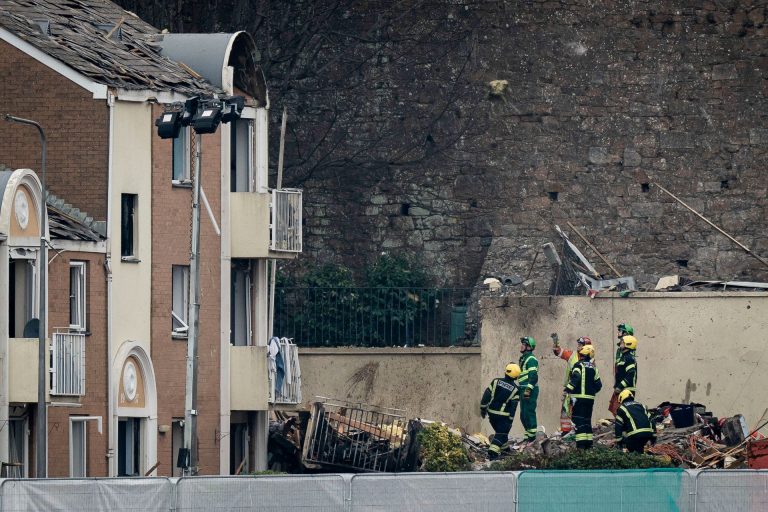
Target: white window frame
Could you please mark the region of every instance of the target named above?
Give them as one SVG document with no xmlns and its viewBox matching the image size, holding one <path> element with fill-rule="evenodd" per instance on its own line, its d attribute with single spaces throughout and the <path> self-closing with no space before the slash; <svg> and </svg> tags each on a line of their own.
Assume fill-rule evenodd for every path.
<svg viewBox="0 0 768 512">
<path fill-rule="evenodd" d="M 121 196 L 121 223 L 120 225 L 121 231 L 120 235 L 121 239 L 121 260 L 129 262 L 139 262 L 138 253 L 139 255 L 139 235 L 138 237 L 139 223 L 138 219 L 139 213 L 139 195 L 134 193 L 123 193 Z M 131 230 L 132 240 L 132 250 L 131 254 L 123 255 L 122 239 L 123 235 L 122 231 L 123 227 L 122 217 L 123 213 L 123 198 L 127 196 L 133 197 L 133 206 Z"/>
<path fill-rule="evenodd" d="M 234 192 L 254 192 L 254 123 L 252 119 L 246 119 L 242 118 L 235 121 L 231 124 L 231 136 L 234 141 L 235 151 L 231 158 L 235 158 L 235 181 L 232 188 Z M 243 172 L 240 166 L 245 166 L 244 175 L 246 188 L 238 187 L 238 178 Z M 247 130 L 241 130 L 240 126 L 247 126 Z"/>
<path fill-rule="evenodd" d="M 176 338 L 187 338 L 189 329 L 188 322 L 189 296 L 190 269 L 189 265 L 172 265 L 172 302 L 171 306 L 172 324 L 172 335 Z M 181 301 L 181 310 L 175 310 L 177 299 Z M 174 320 L 180 323 L 181 327 L 174 327 Z M 181 278 L 181 284 L 177 281 Z"/>
<path fill-rule="evenodd" d="M 74 477 L 74 448 L 73 423 L 78 422 L 82 422 L 83 434 L 83 467 L 86 474 L 82 476 L 87 477 L 87 457 L 88 453 L 87 434 L 87 421 L 97 421 L 97 430 L 99 434 L 102 434 L 102 416 L 70 416 L 69 441 L 69 471 L 70 477 Z"/>
<path fill-rule="evenodd" d="M 188 125 L 187 127 L 182 127 L 179 133 L 179 137 L 173 139 L 172 145 L 171 166 L 171 170 L 172 184 L 177 185 L 187 185 L 191 184 L 191 129 Z M 176 144 L 183 144 L 182 151 L 183 157 L 181 173 L 181 179 L 178 179 L 175 175 L 175 152 Z"/>
<path fill-rule="evenodd" d="M 80 261 L 70 261 L 70 322 L 69 329 L 75 331 L 82 332 L 87 330 L 86 312 L 87 304 L 86 295 L 87 273 L 87 267 L 86 262 Z M 79 289 L 72 291 L 72 272 L 76 270 L 78 272 L 77 283 Z M 77 322 L 72 323 L 73 313 L 72 309 L 73 299 L 74 298 L 79 310 L 77 313 Z M 78 295 L 75 298 L 74 294 Z"/>
<path fill-rule="evenodd" d="M 243 282 L 243 287 L 245 295 L 243 308 L 245 317 L 245 346 L 249 346 L 253 344 L 252 311 L 252 299 L 253 289 L 252 266 L 249 261 L 247 267 L 234 266 L 233 271 L 235 277 L 232 281 L 231 285 L 234 289 L 236 285 L 235 280 L 238 274 L 244 276 Z M 235 324 L 238 323 L 237 305 L 234 301 L 238 301 L 238 297 L 234 293 L 235 297 L 231 307 L 235 308 Z M 237 340 L 232 339 L 232 344 L 238 347 Z M 231 325 L 231 329 L 236 332 L 235 325 Z"/>
</svg>

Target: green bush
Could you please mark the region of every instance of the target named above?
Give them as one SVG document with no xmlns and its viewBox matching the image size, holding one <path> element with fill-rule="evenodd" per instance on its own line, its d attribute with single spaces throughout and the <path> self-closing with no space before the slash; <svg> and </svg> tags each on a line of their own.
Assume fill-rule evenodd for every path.
<svg viewBox="0 0 768 512">
<path fill-rule="evenodd" d="M 667 468 L 674 467 L 673 463 L 666 459 L 644 454 L 626 453 L 617 449 L 601 447 L 596 447 L 590 450 L 572 450 L 554 457 L 547 457 L 543 455 L 534 455 L 522 453 L 514 453 L 492 464 L 489 469 L 495 471 L 506 471 L 532 469 L 563 470 L 585 470 L 598 469 L 605 470 Z"/>
<path fill-rule="evenodd" d="M 420 445 L 420 458 L 422 462 L 422 469 L 428 472 L 452 472 L 469 470 L 471 466 L 466 447 L 463 444 L 460 437 L 450 432 L 446 426 L 433 422 L 417 433 L 417 439 Z"/>
</svg>

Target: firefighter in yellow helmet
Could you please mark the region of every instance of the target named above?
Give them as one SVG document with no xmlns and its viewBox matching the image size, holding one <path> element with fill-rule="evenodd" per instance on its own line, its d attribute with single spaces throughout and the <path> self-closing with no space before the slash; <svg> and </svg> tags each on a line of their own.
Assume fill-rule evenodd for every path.
<svg viewBox="0 0 768 512">
<path fill-rule="evenodd" d="M 633 394 L 628 388 L 620 392 L 618 399 L 621 404 L 616 414 L 615 431 L 615 435 L 619 442 L 630 452 L 643 453 L 645 447 L 648 442 L 655 445 L 656 439 L 656 433 L 646 408 L 643 404 L 635 401 Z"/>
<path fill-rule="evenodd" d="M 638 340 L 634 335 L 634 329 L 628 324 L 622 323 L 617 326 L 618 333 L 617 337 L 618 341 L 614 367 L 615 382 L 614 391 L 609 404 L 609 411 L 615 416 L 620 404 L 618 397 L 619 393 L 625 389 L 630 389 L 634 395 L 636 392 L 637 372 L 636 357 L 636 352 Z"/>
<path fill-rule="evenodd" d="M 579 361 L 575 363 L 570 375 L 569 381 L 565 388 L 565 392 L 569 394 L 573 402 L 572 413 L 572 419 L 575 425 L 575 438 L 577 449 L 590 449 L 593 443 L 592 418 L 595 396 L 602 389 L 602 384 L 598 370 L 593 362 L 595 353 L 593 345 L 585 345 L 578 351 Z"/>
<path fill-rule="evenodd" d="M 504 377 L 494 379 L 485 391 L 481 399 L 480 412 L 482 418 L 488 417 L 490 423 L 495 432 L 489 448 L 489 460 L 495 460 L 500 456 L 502 446 L 508 441 L 509 434 L 520 397 L 516 380 L 522 372 L 518 364 L 511 363 L 506 366 Z"/>
</svg>

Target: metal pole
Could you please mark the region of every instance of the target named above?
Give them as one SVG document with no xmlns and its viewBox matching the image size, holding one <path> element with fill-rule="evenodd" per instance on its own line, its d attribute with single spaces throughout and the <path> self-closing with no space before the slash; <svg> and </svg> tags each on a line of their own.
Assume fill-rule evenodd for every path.
<svg viewBox="0 0 768 512">
<path fill-rule="evenodd" d="M 46 396 L 46 379 L 47 375 L 46 354 L 47 333 L 46 304 L 46 285 L 47 253 L 46 240 L 47 222 L 46 155 L 46 139 L 44 131 L 41 125 L 34 121 L 5 114 L 5 120 L 22 124 L 33 126 L 38 130 L 42 148 L 41 175 L 42 201 L 40 207 L 41 228 L 39 262 L 39 288 L 38 307 L 39 315 L 38 382 L 36 428 L 36 477 L 41 478 L 47 477 L 47 413 L 45 400 Z"/>
<path fill-rule="evenodd" d="M 200 283 L 200 210 L 201 175 L 201 135 L 196 133 L 195 168 L 192 211 L 192 233 L 190 263 L 190 283 L 189 290 L 190 296 L 188 314 L 189 325 L 186 373 L 185 404 L 184 447 L 188 454 L 189 466 L 184 469 L 184 475 L 193 475 L 197 473 L 197 456 L 195 448 L 197 443 L 197 430 L 196 426 L 197 410 L 197 350 L 199 331 Z"/>
</svg>

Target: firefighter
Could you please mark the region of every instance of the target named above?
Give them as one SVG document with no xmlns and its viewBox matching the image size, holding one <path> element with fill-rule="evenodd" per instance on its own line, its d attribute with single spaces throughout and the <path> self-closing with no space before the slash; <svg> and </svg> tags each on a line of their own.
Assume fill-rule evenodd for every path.
<svg viewBox="0 0 768 512">
<path fill-rule="evenodd" d="M 519 388 L 515 381 L 520 376 L 521 370 L 517 364 L 511 363 L 506 366 L 504 378 L 495 378 L 485 391 L 481 399 L 480 412 L 482 418 L 488 417 L 490 423 L 495 432 L 489 448 L 489 459 L 494 460 L 498 458 L 502 447 L 507 441 L 519 400 Z"/>
<path fill-rule="evenodd" d="M 576 363 L 579 359 L 578 351 L 586 345 L 592 345 L 592 340 L 588 337 L 579 337 L 577 340 L 577 346 L 576 350 L 563 349 L 557 342 L 556 335 L 553 335 L 554 344 L 553 349 L 554 354 L 566 361 L 566 369 L 564 386 L 568 385 L 571 371 Z M 572 425 L 571 416 L 572 408 L 571 399 L 568 393 L 564 393 L 563 398 L 561 412 L 561 431 L 564 435 L 572 430 Z"/>
<path fill-rule="evenodd" d="M 576 433 L 575 437 L 577 449 L 590 449 L 593 443 L 592 422 L 592 415 L 595 397 L 602 387 L 599 372 L 593 362 L 595 352 L 592 345 L 586 345 L 578 351 L 579 360 L 572 369 L 568 383 L 565 388 L 565 392 L 569 393 L 573 402 L 572 415 Z"/>
<path fill-rule="evenodd" d="M 618 440 L 618 443 L 623 445 L 629 452 L 643 453 L 647 443 L 655 444 L 656 440 L 656 434 L 648 413 L 646 407 L 642 404 L 634 400 L 633 393 L 628 389 L 624 389 L 619 395 L 620 406 L 617 412 L 615 426 L 615 435 Z"/>
<path fill-rule="evenodd" d="M 522 391 L 520 417 L 521 422 L 525 431 L 525 441 L 534 441 L 537 431 L 537 420 L 536 415 L 537 399 L 539 394 L 538 377 L 538 361 L 533 354 L 536 344 L 533 337 L 527 336 L 520 338 L 521 345 L 520 349 L 521 355 L 519 361 L 519 365 L 521 369 L 521 373 L 518 379 L 518 385 Z"/>
<path fill-rule="evenodd" d="M 618 394 L 625 389 L 630 389 L 636 395 L 637 368 L 636 363 L 636 358 L 637 340 L 634 336 L 634 329 L 628 324 L 622 323 L 617 326 L 618 334 L 618 340 L 614 368 L 615 381 L 614 390 L 609 406 L 609 411 L 615 416 L 619 406 Z"/>
</svg>

